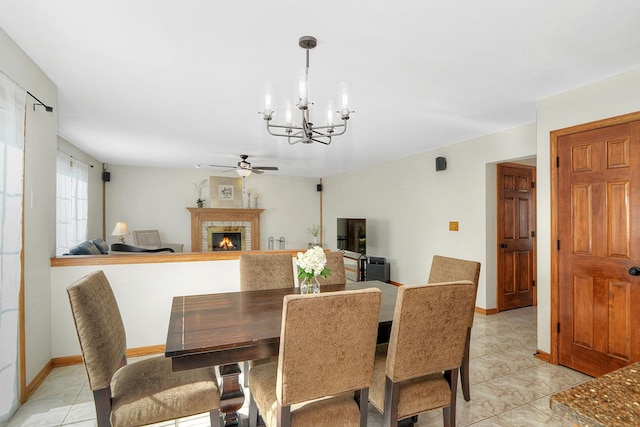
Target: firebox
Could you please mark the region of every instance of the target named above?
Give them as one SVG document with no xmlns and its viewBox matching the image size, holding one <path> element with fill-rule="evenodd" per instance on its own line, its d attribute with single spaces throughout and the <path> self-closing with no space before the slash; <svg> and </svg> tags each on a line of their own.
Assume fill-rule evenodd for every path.
<svg viewBox="0 0 640 427">
<path fill-rule="evenodd" d="M 239 251 L 244 250 L 245 242 L 244 235 L 245 227 L 237 226 L 213 226 L 208 228 L 208 249 L 211 251 Z"/>
<path fill-rule="evenodd" d="M 241 250 L 241 233 L 212 233 L 211 237 L 212 247 L 212 251 L 228 251 Z"/>
</svg>

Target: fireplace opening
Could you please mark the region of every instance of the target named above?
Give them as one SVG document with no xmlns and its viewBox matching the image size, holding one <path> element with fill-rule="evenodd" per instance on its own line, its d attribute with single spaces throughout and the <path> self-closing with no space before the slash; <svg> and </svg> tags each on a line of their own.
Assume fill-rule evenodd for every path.
<svg viewBox="0 0 640 427">
<path fill-rule="evenodd" d="M 203 235 L 207 242 L 207 251 L 242 251 L 246 250 L 246 226 L 208 226 L 205 233 Z"/>
<path fill-rule="evenodd" d="M 215 232 L 211 234 L 212 250 L 215 251 L 232 251 L 241 250 L 242 241 L 242 237 L 240 232 L 225 232 L 217 233 Z"/>
</svg>

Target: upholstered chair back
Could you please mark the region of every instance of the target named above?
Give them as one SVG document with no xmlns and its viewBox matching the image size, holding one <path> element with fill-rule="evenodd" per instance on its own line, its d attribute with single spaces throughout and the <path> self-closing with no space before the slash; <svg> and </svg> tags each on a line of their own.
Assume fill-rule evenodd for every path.
<svg viewBox="0 0 640 427">
<path fill-rule="evenodd" d="M 318 275 L 318 281 L 320 285 L 342 285 L 346 284 L 346 277 L 344 261 L 342 252 L 336 251 L 325 252 L 327 262 L 325 267 L 331 270 L 330 274 L 325 279 Z"/>
<path fill-rule="evenodd" d="M 387 353 L 386 374 L 393 382 L 399 382 L 414 378 L 425 376 L 429 374 L 458 368 L 461 364 L 463 356 L 468 326 L 474 310 L 475 300 L 475 289 L 472 281 L 459 281 L 437 285 L 401 286 L 398 293 Z"/>
<path fill-rule="evenodd" d="M 148 246 L 161 246 L 161 241 L 160 236 L 158 230 L 133 230 L 132 234 L 135 245 Z"/>
<path fill-rule="evenodd" d="M 291 254 L 283 253 L 285 254 L 244 254 L 239 256 L 240 272 L 240 287 L 242 291 L 272 289 L 279 288 L 294 287 L 295 284 L 293 270 L 293 262 Z"/>
<path fill-rule="evenodd" d="M 478 262 L 435 255 L 433 258 L 428 280 L 428 284 L 465 280 L 473 282 L 476 295 L 477 291 L 481 264 Z M 473 327 L 473 315 L 468 326 Z M 475 304 L 475 295 L 474 302 Z"/>
<path fill-rule="evenodd" d="M 85 367 L 87 371 L 90 389 L 94 391 L 108 387 L 114 374 L 126 361 L 125 357 L 126 345 L 125 331 L 118 306 L 110 285 L 103 271 L 95 271 L 80 279 L 67 288 L 72 314 L 76 327 Z"/>
<path fill-rule="evenodd" d="M 322 293 L 311 295 L 288 295 L 284 297 L 283 312 L 276 386 L 276 394 L 279 403 L 284 406 L 341 393 L 369 387 L 372 376 L 376 345 L 381 297 L 380 289 L 372 288 L 360 290 Z"/>
</svg>

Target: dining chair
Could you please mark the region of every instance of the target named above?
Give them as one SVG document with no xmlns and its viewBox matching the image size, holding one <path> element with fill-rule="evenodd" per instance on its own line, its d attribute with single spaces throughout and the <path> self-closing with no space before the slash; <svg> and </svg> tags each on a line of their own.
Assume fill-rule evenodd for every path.
<svg viewBox="0 0 640 427">
<path fill-rule="evenodd" d="M 458 281 L 434 285 L 401 286 L 398 291 L 388 348 L 380 345 L 377 349 L 373 376 L 369 399 L 373 406 L 383 414 L 383 427 L 396 427 L 401 420 L 415 417 L 421 412 L 443 408 L 444 426 L 455 426 L 455 416 L 458 370 L 462 363 L 469 319 L 473 314 L 475 302 L 475 292 L 472 281 Z"/>
<path fill-rule="evenodd" d="M 331 251 L 325 253 L 327 261 L 326 268 L 332 270 L 326 278 L 319 276 L 317 278 L 320 285 L 342 285 L 346 284 L 346 274 L 343 253 L 339 251 Z"/>
<path fill-rule="evenodd" d="M 138 426 L 166 421 L 202 413 L 209 412 L 211 426 L 220 427 L 219 396 L 218 382 L 214 367 L 175 372 L 171 371 L 171 359 L 160 355 L 129 364 L 126 358 L 126 338 L 124 326 L 113 291 L 103 271 L 95 271 L 73 283 L 67 290 L 90 388 L 93 393 L 98 427 Z"/>
<path fill-rule="evenodd" d="M 475 291 L 477 293 L 481 264 L 478 262 L 435 255 L 432 261 L 428 283 L 437 283 L 454 281 L 459 280 L 469 280 L 473 282 Z M 473 325 L 473 317 L 472 315 L 468 328 L 463 363 L 460 369 L 461 384 L 465 401 L 470 401 L 470 387 L 469 370 L 471 329 Z"/>
<path fill-rule="evenodd" d="M 240 289 L 243 291 L 262 290 L 279 288 L 294 287 L 295 282 L 293 268 L 293 259 L 291 254 L 287 253 L 263 253 L 259 254 L 243 254 L 239 256 L 240 272 Z"/>
<path fill-rule="evenodd" d="M 361 290 L 322 293 L 310 295 L 293 294 L 284 297 L 278 362 L 253 367 L 250 372 L 251 393 L 249 411 L 249 426 L 255 427 L 259 411 L 267 426 L 341 426 L 346 427 L 367 426 L 368 390 L 371 382 L 375 352 L 381 299 L 381 291 L 375 287 Z"/>
<path fill-rule="evenodd" d="M 260 254 L 243 254 L 239 256 L 240 274 L 240 287 L 241 291 L 263 290 L 280 288 L 293 287 L 295 286 L 293 263 L 293 258 L 290 254 L 284 253 L 264 253 Z M 243 362 L 244 379 L 243 383 L 246 388 L 249 384 L 248 373 L 251 368 L 256 365 L 272 362 L 277 359 L 273 358 L 262 359 Z"/>
</svg>

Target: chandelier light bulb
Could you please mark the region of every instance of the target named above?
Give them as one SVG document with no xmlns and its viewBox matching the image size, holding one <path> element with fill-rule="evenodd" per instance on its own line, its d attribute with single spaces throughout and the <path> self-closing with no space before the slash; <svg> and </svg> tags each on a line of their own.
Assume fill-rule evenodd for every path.
<svg viewBox="0 0 640 427">
<path fill-rule="evenodd" d="M 302 72 L 300 77 L 298 81 L 298 93 L 299 99 L 298 108 L 303 109 L 308 106 L 308 69 L 304 69 Z"/>
<path fill-rule="evenodd" d="M 274 112 L 272 104 L 272 92 L 271 85 L 267 83 L 267 84 L 263 85 L 262 111 L 265 120 L 271 120 L 272 116 Z"/>
<path fill-rule="evenodd" d="M 328 100 L 326 108 L 327 122 L 327 126 L 333 126 L 334 122 L 335 108 L 335 106 L 332 100 Z"/>
<path fill-rule="evenodd" d="M 292 121 L 292 106 L 290 101 L 286 101 L 285 104 L 285 125 L 289 127 L 291 127 Z"/>
</svg>

